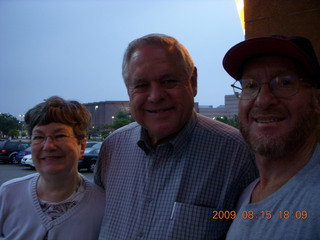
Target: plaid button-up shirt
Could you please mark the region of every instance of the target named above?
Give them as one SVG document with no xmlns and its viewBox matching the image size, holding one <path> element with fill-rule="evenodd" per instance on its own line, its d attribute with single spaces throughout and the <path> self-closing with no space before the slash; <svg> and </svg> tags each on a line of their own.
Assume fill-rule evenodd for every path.
<svg viewBox="0 0 320 240">
<path fill-rule="evenodd" d="M 111 239 L 115 240 L 134 239 L 193 239 L 218 239 L 224 237 L 230 224 L 230 219 L 212 219 L 214 210 L 222 211 L 234 209 L 237 199 L 244 188 L 257 177 L 257 173 L 252 156 L 249 152 L 238 130 L 222 123 L 194 113 L 187 124 L 173 140 L 154 149 L 150 145 L 144 129 L 135 122 L 116 131 L 106 139 L 101 149 L 94 181 L 106 190 L 106 206 L 99 239 Z"/>
</svg>

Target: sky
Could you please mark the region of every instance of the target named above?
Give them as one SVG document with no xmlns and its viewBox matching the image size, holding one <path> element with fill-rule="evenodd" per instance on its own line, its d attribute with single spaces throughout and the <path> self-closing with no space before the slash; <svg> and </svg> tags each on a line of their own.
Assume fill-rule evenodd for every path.
<svg viewBox="0 0 320 240">
<path fill-rule="evenodd" d="M 121 74 L 121 67 L 123 54 L 129 42 L 139 37 L 152 33 L 163 33 L 177 38 L 189 51 L 198 70 L 198 93 L 194 100 L 201 105 L 211 105 L 215 107 L 224 104 L 224 95 L 234 94 L 230 85 L 234 81 L 224 70 L 222 66 L 222 59 L 227 50 L 239 42 L 244 40 L 244 36 L 234 0 L 81 0 L 0 0 L 0 113 L 8 113 L 18 118 L 28 110 L 48 97 L 55 95 L 71 100 L 76 100 L 82 103 L 87 103 L 103 101 L 125 101 L 129 100 Z"/>
</svg>

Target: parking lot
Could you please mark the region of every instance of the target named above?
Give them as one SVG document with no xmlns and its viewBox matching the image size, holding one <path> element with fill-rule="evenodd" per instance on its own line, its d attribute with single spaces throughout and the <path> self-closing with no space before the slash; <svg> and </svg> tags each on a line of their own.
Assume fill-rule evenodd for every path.
<svg viewBox="0 0 320 240">
<path fill-rule="evenodd" d="M 22 166 L 18 164 L 4 164 L 0 162 L 0 185 L 4 182 L 11 179 L 24 176 L 30 174 L 34 173 L 37 171 L 30 169 L 32 168 Z M 84 169 L 83 171 L 80 171 L 80 173 L 86 176 L 89 180 L 93 180 L 93 173 L 88 172 Z"/>
</svg>

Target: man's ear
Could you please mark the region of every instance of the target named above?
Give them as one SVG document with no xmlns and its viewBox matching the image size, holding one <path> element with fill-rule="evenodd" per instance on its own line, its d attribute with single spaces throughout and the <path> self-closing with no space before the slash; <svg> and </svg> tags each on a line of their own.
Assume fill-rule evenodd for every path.
<svg viewBox="0 0 320 240">
<path fill-rule="evenodd" d="M 197 69 L 195 66 L 190 80 L 191 82 L 192 87 L 194 94 L 194 98 L 197 94 Z"/>
<path fill-rule="evenodd" d="M 316 89 L 314 90 L 315 92 L 315 106 L 314 104 L 315 108 L 315 112 L 320 116 L 320 89 Z"/>
</svg>

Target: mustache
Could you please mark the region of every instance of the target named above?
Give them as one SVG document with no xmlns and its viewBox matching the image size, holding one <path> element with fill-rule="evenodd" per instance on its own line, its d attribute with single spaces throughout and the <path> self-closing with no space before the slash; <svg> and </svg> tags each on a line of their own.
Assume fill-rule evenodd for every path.
<svg viewBox="0 0 320 240">
<path fill-rule="evenodd" d="M 262 116 L 269 115 L 273 115 L 277 116 L 278 115 L 282 115 L 284 114 L 283 110 L 277 109 L 271 108 L 273 109 L 260 110 L 262 109 L 252 109 L 250 113 L 250 116 L 256 118 Z"/>
</svg>

